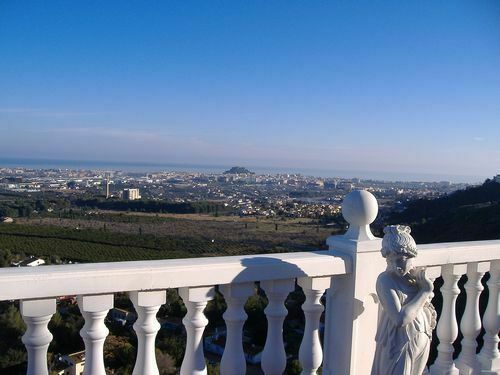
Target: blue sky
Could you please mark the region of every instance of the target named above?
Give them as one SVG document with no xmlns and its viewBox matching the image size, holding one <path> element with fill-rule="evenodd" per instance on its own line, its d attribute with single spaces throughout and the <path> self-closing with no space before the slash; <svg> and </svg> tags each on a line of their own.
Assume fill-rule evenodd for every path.
<svg viewBox="0 0 500 375">
<path fill-rule="evenodd" d="M 0 1 L 0 157 L 128 161 L 229 165 L 233 164 L 362 171 L 486 177 L 500 172 L 500 4 L 497 0 L 349 1 L 29 1 Z"/>
</svg>

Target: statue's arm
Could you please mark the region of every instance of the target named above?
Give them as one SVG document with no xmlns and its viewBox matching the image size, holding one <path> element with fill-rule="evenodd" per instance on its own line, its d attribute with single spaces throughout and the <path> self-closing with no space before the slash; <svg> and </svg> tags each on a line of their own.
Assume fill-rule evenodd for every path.
<svg viewBox="0 0 500 375">
<path fill-rule="evenodd" d="M 376 288 L 380 301 L 385 312 L 394 324 L 399 327 L 404 327 L 414 320 L 428 299 L 429 293 L 421 289 L 414 298 L 408 301 L 405 305 L 401 306 L 399 299 L 390 279 L 383 274 L 378 277 Z"/>
</svg>

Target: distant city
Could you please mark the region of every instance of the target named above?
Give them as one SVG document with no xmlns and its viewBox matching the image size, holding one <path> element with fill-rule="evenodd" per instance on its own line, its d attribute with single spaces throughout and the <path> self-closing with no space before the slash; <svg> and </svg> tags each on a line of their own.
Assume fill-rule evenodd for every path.
<svg viewBox="0 0 500 375">
<path fill-rule="evenodd" d="M 229 168 L 231 165 L 200 164 L 184 163 L 156 162 L 93 160 L 48 159 L 42 158 L 33 159 L 27 158 L 12 158 L 0 157 L 0 167 L 12 168 L 51 169 L 92 170 L 108 170 L 141 173 L 156 171 L 195 172 L 209 174 L 215 174 Z M 459 183 L 479 184 L 491 175 L 476 175 L 440 173 L 421 173 L 410 170 L 402 172 L 393 170 L 389 171 L 379 170 L 352 170 L 334 167 L 328 168 L 318 168 L 275 166 L 247 165 L 247 167 L 257 174 L 300 174 L 306 176 L 314 176 L 324 178 L 331 178 L 335 177 L 347 179 L 354 178 L 389 181 L 421 181 L 430 182 L 447 181 Z"/>
<path fill-rule="evenodd" d="M 218 173 L 204 172 L 165 171 L 149 172 L 130 172 L 119 170 L 54 168 L 42 169 L 22 167 L 0 167 L 0 189 L 20 193 L 54 192 L 66 195 L 87 195 L 123 200 L 135 200 L 139 199 L 168 201 L 177 203 L 210 201 L 223 204 L 227 211 L 242 216 L 251 215 L 269 217 L 301 217 L 316 218 L 339 213 L 342 199 L 346 194 L 354 189 L 365 189 L 374 193 L 380 201 L 381 209 L 403 207 L 406 201 L 421 198 L 435 198 L 466 187 L 466 183 L 436 182 L 381 181 L 355 178 L 327 178 L 294 174 L 257 174 L 243 167 L 235 167 Z"/>
</svg>

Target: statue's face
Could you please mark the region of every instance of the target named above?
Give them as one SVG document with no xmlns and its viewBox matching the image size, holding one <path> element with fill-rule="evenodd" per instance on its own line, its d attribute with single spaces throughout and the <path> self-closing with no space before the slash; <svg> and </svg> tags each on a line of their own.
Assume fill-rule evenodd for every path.
<svg viewBox="0 0 500 375">
<path fill-rule="evenodd" d="M 412 268 L 412 259 L 405 255 L 401 254 L 390 253 L 387 257 L 387 261 L 389 266 L 389 271 L 390 271 L 402 277 L 409 273 Z"/>
</svg>

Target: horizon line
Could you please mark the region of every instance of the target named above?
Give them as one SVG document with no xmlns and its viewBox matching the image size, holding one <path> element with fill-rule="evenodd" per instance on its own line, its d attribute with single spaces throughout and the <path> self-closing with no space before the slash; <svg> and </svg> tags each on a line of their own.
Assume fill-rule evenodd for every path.
<svg viewBox="0 0 500 375">
<path fill-rule="evenodd" d="M 16 158 L 0 156 L 0 167 L 15 168 L 16 167 L 38 169 L 42 170 L 55 168 L 59 169 L 90 170 L 101 170 L 89 167 L 93 164 L 103 169 L 120 170 L 127 172 L 135 172 L 125 167 L 141 167 L 141 172 L 155 172 L 155 170 L 145 170 L 149 167 L 161 167 L 188 168 L 177 172 L 202 172 L 198 169 L 226 169 L 236 166 L 243 166 L 247 168 L 260 170 L 259 174 L 296 174 L 321 178 L 332 178 L 355 179 L 379 181 L 404 182 L 446 182 L 476 184 L 481 183 L 486 179 L 491 177 L 483 176 L 461 175 L 451 174 L 447 175 L 436 173 L 412 173 L 404 172 L 347 170 L 309 167 L 269 166 L 244 165 L 246 163 L 220 164 L 209 164 L 168 162 L 164 163 L 141 161 L 90 160 L 43 158 Z M 53 165 L 38 168 L 34 167 L 50 163 Z M 211 171 L 211 173 L 224 173 L 222 172 Z M 113 169 L 118 166 L 126 168 Z M 320 175 L 310 174 L 314 171 Z M 80 166 L 77 164 L 89 164 Z M 9 164 L 4 167 L 3 163 Z"/>
</svg>

